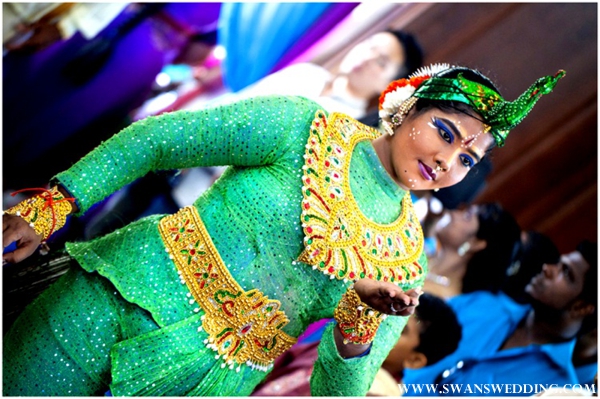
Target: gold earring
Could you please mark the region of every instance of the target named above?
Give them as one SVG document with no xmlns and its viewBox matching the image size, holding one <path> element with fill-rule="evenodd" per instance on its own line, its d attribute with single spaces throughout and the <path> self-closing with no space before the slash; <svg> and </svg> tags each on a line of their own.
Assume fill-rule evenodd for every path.
<svg viewBox="0 0 600 399">
<path fill-rule="evenodd" d="M 414 105 L 418 99 L 417 97 L 411 97 L 404 101 L 400 106 L 397 113 L 391 117 L 391 121 L 394 128 L 395 128 L 401 125 L 404 119 L 410 110 Z"/>
</svg>

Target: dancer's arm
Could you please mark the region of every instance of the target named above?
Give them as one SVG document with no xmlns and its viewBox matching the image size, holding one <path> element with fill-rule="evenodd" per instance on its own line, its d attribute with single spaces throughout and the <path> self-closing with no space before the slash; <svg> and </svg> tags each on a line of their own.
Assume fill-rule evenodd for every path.
<svg viewBox="0 0 600 399">
<path fill-rule="evenodd" d="M 361 301 L 374 309 L 384 312 L 388 316 L 381 322 L 373 340 L 370 344 L 363 345 L 352 343 L 344 343 L 344 338 L 338 322 L 330 324 L 324 334 L 318 350 L 318 357 L 311 376 L 311 395 L 316 396 L 364 396 L 368 391 L 379 368 L 399 338 L 407 320 L 406 316 L 412 314 L 417 304 L 421 289 L 408 289 L 403 293 L 398 286 L 388 283 L 383 283 L 371 280 L 360 280 L 355 285 L 356 292 L 360 294 Z M 390 292 L 395 292 L 393 303 L 390 299 Z M 391 311 L 391 302 L 395 311 Z M 403 302 L 409 306 L 402 306 Z M 421 282 L 415 286 L 421 286 Z"/>
<path fill-rule="evenodd" d="M 179 111 L 146 118 L 130 125 L 96 148 L 67 170 L 56 175 L 52 180 L 51 186 L 55 186 L 59 192 L 74 200 L 68 204 L 61 204 L 63 217 L 57 226 L 52 220 L 44 230 L 32 228 L 35 221 L 21 219 L 22 211 L 3 215 L 3 247 L 5 248 L 13 242 L 17 242 L 17 250 L 4 255 L 3 260 L 10 262 L 19 262 L 33 253 L 40 243 L 64 224 L 67 215 L 72 214 L 79 216 L 109 195 L 151 171 L 218 165 L 249 166 L 272 165 L 285 158 L 291 148 L 303 148 L 315 111 L 319 108 L 316 103 L 299 97 L 269 96 L 243 100 L 239 102 L 196 111 Z M 53 215 L 47 216 L 46 220 L 55 219 Z"/>
</svg>

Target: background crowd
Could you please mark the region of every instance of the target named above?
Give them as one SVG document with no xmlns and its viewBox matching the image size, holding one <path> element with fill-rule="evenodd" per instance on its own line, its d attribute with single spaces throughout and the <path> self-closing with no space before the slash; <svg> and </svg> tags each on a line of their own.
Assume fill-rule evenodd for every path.
<svg viewBox="0 0 600 399">
<path fill-rule="evenodd" d="M 398 382 L 454 384 L 499 383 L 533 384 L 550 379 L 559 384 L 593 384 L 597 375 L 597 4 L 476 4 L 418 3 L 372 5 L 356 3 L 64 3 L 3 3 L 3 179 L 4 209 L 24 198 L 9 195 L 18 188 L 44 186 L 48 177 L 66 168 L 118 130 L 143 117 L 179 109 L 197 109 L 262 94 L 292 94 L 312 98 L 330 112 L 340 111 L 377 128 L 377 97 L 390 81 L 408 75 L 423 65 L 438 62 L 456 63 L 504 74 L 492 78 L 516 91 L 525 88 L 535 77 L 566 69 L 565 82 L 514 131 L 505 151 L 477 165 L 460 185 L 439 191 L 411 193 L 425 231 L 429 272 L 421 303 L 376 378 L 370 393 L 375 396 L 398 396 Z M 25 305 L 66 270 L 54 253 L 67 241 L 97 237 L 151 213 L 171 213 L 191 203 L 220 176 L 221 168 L 199 168 L 180 171 L 153 173 L 129 185 L 78 219 L 74 219 L 34 257 L 23 264 L 3 266 L 4 331 Z M 311 327 L 287 355 L 281 357 L 267 380 L 254 391 L 256 396 L 309 395 L 308 381 L 320 336 L 327 319 Z"/>
</svg>

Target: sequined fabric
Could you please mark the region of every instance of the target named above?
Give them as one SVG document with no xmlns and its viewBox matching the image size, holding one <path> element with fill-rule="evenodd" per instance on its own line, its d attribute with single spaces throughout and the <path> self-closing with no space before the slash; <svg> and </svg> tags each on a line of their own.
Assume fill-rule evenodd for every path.
<svg viewBox="0 0 600 399">
<path fill-rule="evenodd" d="M 347 285 L 344 281 L 334 280 L 296 260 L 304 248 L 301 218 L 303 157 L 311 123 L 319 105 L 305 99 L 272 96 L 246 100 L 239 103 L 195 112 L 181 111 L 146 119 L 132 125 L 110 139 L 57 178 L 77 199 L 82 213 L 106 196 L 149 171 L 216 165 L 231 165 L 222 176 L 194 205 L 230 273 L 244 290 L 258 289 L 266 296 L 279 301 L 290 321 L 282 330 L 296 338 L 310 323 L 331 316 Z M 143 219 L 108 235 L 89 242 L 68 244 L 67 249 L 87 271 L 100 274 L 110 281 L 124 300 L 151 315 L 157 328 L 136 335 L 99 341 L 113 348 L 100 373 L 106 377 L 108 371 L 112 379 L 110 388 L 113 395 L 204 395 L 211 396 L 248 395 L 265 376 L 265 372 L 243 366 L 239 372 L 226 368 L 204 344 L 206 332 L 197 330 L 203 312 L 194 312 L 197 305 L 189 303 L 189 291 L 180 281 L 176 268 L 165 250 L 158 229 L 160 215 Z M 312 378 L 313 394 L 354 396 L 366 393 L 379 366 L 399 336 L 406 319 L 389 316 L 382 324 L 368 356 L 344 361 L 337 353 L 332 334 L 325 334 Z M 384 224 L 397 220 L 405 192 L 396 185 L 382 167 L 370 141 L 356 144 L 350 167 L 352 193 L 362 212 L 373 221 Z M 84 323 L 89 314 L 72 312 L 59 319 L 58 324 Z M 57 384 L 54 379 L 40 375 L 33 384 Z M 40 341 L 54 339 L 52 329 L 39 334 Z M 75 351 L 70 342 L 63 342 L 64 351 Z M 119 320 L 120 328 L 128 331 L 128 320 Z M 22 329 L 38 322 L 20 323 Z M 93 299 L 93 293 L 85 291 L 81 294 Z M 63 367 L 59 372 L 78 374 Z M 30 357 L 36 353 L 21 347 Z M 418 262 L 426 265 L 424 254 Z M 420 279 L 410 286 L 423 285 Z"/>
</svg>

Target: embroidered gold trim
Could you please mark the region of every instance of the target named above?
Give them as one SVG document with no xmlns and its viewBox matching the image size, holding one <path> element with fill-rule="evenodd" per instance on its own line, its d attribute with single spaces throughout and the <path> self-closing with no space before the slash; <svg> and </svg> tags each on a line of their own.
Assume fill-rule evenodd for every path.
<svg viewBox="0 0 600 399">
<path fill-rule="evenodd" d="M 162 239 L 182 278 L 196 301 L 204 311 L 202 326 L 209 336 L 207 346 L 216 351 L 232 369 L 234 362 L 238 364 L 244 363 L 266 371 L 276 358 L 292 346 L 297 340 L 280 330 L 290 321 L 280 308 L 280 301 L 270 299 L 257 290 L 244 291 L 230 274 L 211 239 L 195 207 L 190 206 L 181 209 L 178 213 L 165 217 L 160 221 L 159 228 Z"/>
<path fill-rule="evenodd" d="M 323 111 L 317 111 L 306 147 L 303 180 L 302 224 L 305 236 L 304 241 L 305 248 L 298 260 L 308 264 L 333 278 L 355 281 L 361 278 L 368 278 L 399 283 L 410 283 L 421 277 L 424 271 L 418 260 L 423 248 L 423 234 L 408 191 L 402 201 L 402 212 L 395 222 L 385 225 L 372 222 L 361 212 L 351 192 L 349 180 L 350 161 L 354 147 L 359 141 L 378 138 L 378 132 L 343 114 L 332 113 L 327 120 Z"/>
</svg>

